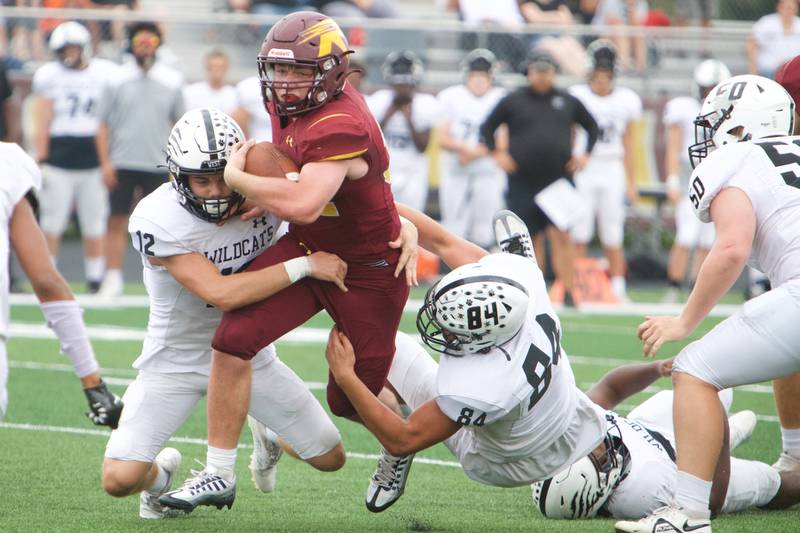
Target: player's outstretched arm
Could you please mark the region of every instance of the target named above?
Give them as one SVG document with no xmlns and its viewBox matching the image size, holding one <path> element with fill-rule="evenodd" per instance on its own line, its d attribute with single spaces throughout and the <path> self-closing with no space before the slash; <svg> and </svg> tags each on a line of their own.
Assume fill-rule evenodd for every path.
<svg viewBox="0 0 800 533">
<path fill-rule="evenodd" d="M 317 252 L 309 256 L 297 258 L 259 270 L 224 275 L 206 258 L 198 253 L 192 253 L 159 258 L 153 262 L 164 266 L 178 282 L 209 304 L 224 311 L 236 309 L 262 300 L 280 291 L 299 279 L 308 276 L 324 281 L 335 283 L 343 292 L 347 290 L 344 284 L 347 268 L 346 264 L 335 255 L 324 252 Z"/>
<path fill-rule="evenodd" d="M 331 331 L 326 349 L 326 356 L 331 371 L 337 383 L 353 405 L 363 423 L 376 437 L 390 454 L 397 456 L 405 456 L 427 448 L 448 438 L 462 427 L 447 417 L 439 408 L 434 400 L 425 403 L 404 420 L 381 402 L 377 398 L 356 375 L 354 370 L 355 352 L 347 337 L 334 326 Z"/>
<path fill-rule="evenodd" d="M 487 255 L 487 251 L 474 244 L 451 233 L 440 224 L 423 213 L 400 203 L 395 203 L 399 214 L 413 223 L 417 228 L 419 235 L 419 244 L 439 257 L 452 269 L 462 265 L 474 262 Z"/>
<path fill-rule="evenodd" d="M 612 409 L 633 395 L 643 390 L 661 377 L 671 376 L 672 359 L 667 360 L 645 363 L 625 365 L 611 371 L 602 377 L 600 381 L 591 387 L 586 393 L 593 402 L 605 409 Z"/>
</svg>

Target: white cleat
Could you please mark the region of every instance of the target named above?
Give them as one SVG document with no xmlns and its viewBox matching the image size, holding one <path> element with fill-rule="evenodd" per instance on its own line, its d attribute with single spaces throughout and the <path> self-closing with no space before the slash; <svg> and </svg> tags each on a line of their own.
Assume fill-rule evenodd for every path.
<svg viewBox="0 0 800 533">
<path fill-rule="evenodd" d="M 235 476 L 228 480 L 220 475 L 213 466 L 206 466 L 202 471 L 191 470 L 191 477 L 184 482 L 183 486 L 178 489 L 165 493 L 158 498 L 158 502 L 165 507 L 184 511 L 190 513 L 198 506 L 204 505 L 209 506 L 214 506 L 218 509 L 225 507 L 231 508 L 235 500 L 236 486 Z"/>
<path fill-rule="evenodd" d="M 399 457 L 389 454 L 384 448 L 381 452 L 376 470 L 371 478 L 366 497 L 366 506 L 368 510 L 375 513 L 384 511 L 399 499 L 402 495 L 407 481 L 414 455 Z"/>
<path fill-rule="evenodd" d="M 101 284 L 97 292 L 97 298 L 110 299 L 116 298 L 123 295 L 124 283 L 121 273 L 107 273 Z"/>
<path fill-rule="evenodd" d="M 698 519 L 690 518 L 683 509 L 673 506 L 665 506 L 658 509 L 651 515 L 637 521 L 619 521 L 615 523 L 615 532 L 620 533 L 712 533 L 710 519 L 706 518 Z"/>
<path fill-rule="evenodd" d="M 248 424 L 252 433 L 254 450 L 251 456 L 250 468 L 253 481 L 258 489 L 266 493 L 271 492 L 275 489 L 277 470 L 277 464 L 282 455 L 283 451 L 278 442 L 278 435 L 252 417 L 248 415 Z"/>
<path fill-rule="evenodd" d="M 526 225 L 521 218 L 511 211 L 507 210 L 500 210 L 493 216 L 493 227 L 497 243 L 502 252 L 520 255 L 531 259 L 535 262 L 535 258 L 533 246 L 529 231 Z"/>
<path fill-rule="evenodd" d="M 755 429 L 757 422 L 757 418 L 754 412 L 749 410 L 742 410 L 728 417 L 730 436 L 730 450 L 734 449 L 749 439 Z"/>
<path fill-rule="evenodd" d="M 800 471 L 800 459 L 796 458 L 785 451 L 783 451 L 776 462 L 772 465 L 777 471 L 783 472 Z"/>
<path fill-rule="evenodd" d="M 173 448 L 168 447 L 161 450 L 155 459 L 155 463 L 165 470 L 168 476 L 168 480 L 164 489 L 160 493 L 155 493 L 145 490 L 140 493 L 140 500 L 139 517 L 145 519 L 160 519 L 170 515 L 158 501 L 159 496 L 169 491 L 172 482 L 180 467 L 182 458 L 180 452 Z"/>
</svg>

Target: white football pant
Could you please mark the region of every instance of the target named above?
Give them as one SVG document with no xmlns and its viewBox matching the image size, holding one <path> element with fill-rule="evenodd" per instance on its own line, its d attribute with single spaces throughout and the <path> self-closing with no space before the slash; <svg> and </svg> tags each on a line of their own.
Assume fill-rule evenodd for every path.
<svg viewBox="0 0 800 533">
<path fill-rule="evenodd" d="M 583 217 L 576 221 L 571 232 L 573 240 L 580 244 L 590 243 L 594 233 L 596 220 L 600 242 L 605 247 L 618 247 L 622 245 L 625 219 L 625 172 L 622 160 L 615 158 L 592 157 L 582 171 L 575 174 L 574 180 L 577 189 L 586 206 Z"/>
<path fill-rule="evenodd" d="M 39 198 L 41 206 L 41 217 L 40 224 L 45 234 L 61 236 L 66 228 L 74 204 L 76 205 L 82 235 L 86 238 L 99 238 L 105 234 L 109 208 L 108 192 L 102 180 L 100 169 L 70 170 L 46 165 L 42 165 L 43 183 Z"/>
</svg>

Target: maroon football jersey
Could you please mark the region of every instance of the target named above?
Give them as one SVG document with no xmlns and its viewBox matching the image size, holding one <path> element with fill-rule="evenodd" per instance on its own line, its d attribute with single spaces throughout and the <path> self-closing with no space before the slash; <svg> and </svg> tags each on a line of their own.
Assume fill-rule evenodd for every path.
<svg viewBox="0 0 800 533">
<path fill-rule="evenodd" d="M 389 158 L 379 126 L 359 92 L 346 83 L 343 94 L 322 107 L 290 120 L 286 128 L 281 128 L 280 121 L 273 115 L 273 141 L 301 168 L 306 163 L 341 160 L 362 157 L 370 168 L 365 176 L 356 180 L 346 179 L 316 221 L 307 225 L 290 224 L 289 232 L 313 251 L 321 250 L 337 254 L 349 265 L 385 266 L 396 263 L 399 252 L 388 247 L 387 243 L 399 235 L 399 222 L 390 185 L 389 172 Z"/>
</svg>

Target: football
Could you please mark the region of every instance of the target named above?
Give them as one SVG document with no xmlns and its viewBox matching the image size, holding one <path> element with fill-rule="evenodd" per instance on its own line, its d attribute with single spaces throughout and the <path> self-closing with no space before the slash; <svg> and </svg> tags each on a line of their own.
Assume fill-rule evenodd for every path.
<svg viewBox="0 0 800 533">
<path fill-rule="evenodd" d="M 299 177 L 299 169 L 293 160 L 272 143 L 267 141 L 263 141 L 256 144 L 249 149 L 245 163 L 245 171 L 258 176 L 271 177 L 285 177 L 290 180 L 297 181 Z"/>
</svg>

